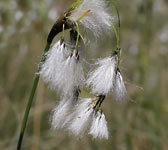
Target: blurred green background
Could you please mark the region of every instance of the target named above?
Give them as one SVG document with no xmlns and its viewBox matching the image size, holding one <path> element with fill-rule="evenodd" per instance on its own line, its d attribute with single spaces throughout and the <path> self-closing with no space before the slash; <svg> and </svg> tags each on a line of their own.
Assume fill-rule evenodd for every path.
<svg viewBox="0 0 168 150">
<path fill-rule="evenodd" d="M 90 136 L 86 136 L 82 139 L 78 139 L 64 131 L 52 131 L 49 122 L 51 111 L 59 100 L 59 94 L 47 88 L 47 85 L 40 81 L 35 100 L 32 107 L 23 143 L 22 150 L 117 150 L 168 150 L 168 0 L 132 0 L 126 1 L 118 0 L 116 3 L 120 12 L 121 18 L 121 40 L 122 56 L 121 69 L 125 79 L 128 92 L 128 97 L 126 102 L 119 104 L 111 100 L 110 95 L 103 104 L 103 109 L 107 119 L 110 135 L 109 140 L 93 140 Z M 47 35 L 54 22 L 58 16 L 58 10 L 66 9 L 73 1 L 69 0 L 59 0 L 59 4 L 57 0 L 1 0 L 0 3 L 0 150 L 12 150 L 16 149 L 17 142 L 24 112 L 31 88 L 35 72 L 43 50 L 44 49 Z M 111 53 L 108 45 L 112 45 L 115 49 L 115 36 L 108 40 L 102 36 L 101 42 L 94 44 L 90 43 L 91 47 L 85 53 L 85 59 L 88 60 L 106 56 Z M 87 97 L 88 93 L 83 91 L 83 96 Z M 110 51 L 105 51 L 106 47 Z"/>
</svg>

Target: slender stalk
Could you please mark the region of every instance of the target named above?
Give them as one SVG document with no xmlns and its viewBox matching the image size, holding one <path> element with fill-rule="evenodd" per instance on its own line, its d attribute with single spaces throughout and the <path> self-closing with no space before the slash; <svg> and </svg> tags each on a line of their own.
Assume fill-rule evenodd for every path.
<svg viewBox="0 0 168 150">
<path fill-rule="evenodd" d="M 115 69 L 115 72 L 117 72 L 120 60 L 120 49 L 121 51 L 120 46 L 120 29 L 121 25 L 119 12 L 117 7 L 113 2 L 113 6 L 116 10 L 118 19 L 118 32 L 115 26 L 111 21 L 110 24 L 114 31 L 116 37 L 117 43 L 117 50 L 114 51 L 117 53 L 117 61 Z"/>
<path fill-rule="evenodd" d="M 120 49 L 120 27 L 121 27 L 121 22 L 120 22 L 120 14 L 119 14 L 119 11 L 117 7 L 115 4 L 112 5 L 115 7 L 117 14 L 118 17 L 118 39 L 117 39 L 117 53 L 118 53 L 118 59 L 120 58 L 120 51 L 121 49 Z M 118 62 L 119 65 L 119 62 Z M 119 61 L 119 60 L 118 61 Z"/>
<path fill-rule="evenodd" d="M 112 27 L 116 37 L 117 43 L 117 53 L 119 56 L 120 44 L 120 39 L 119 35 L 115 26 L 111 21 L 110 23 L 111 27 Z"/>
<path fill-rule="evenodd" d="M 24 115 L 24 117 L 22 123 L 20 134 L 17 147 L 17 150 L 21 150 L 21 147 L 22 143 L 25 130 L 29 114 L 32 104 L 34 96 L 35 96 L 35 94 L 38 84 L 40 76 L 39 74 L 36 74 L 35 77 L 32 88 L 28 102 L 26 108 Z M 40 64 L 38 70 L 38 72 L 41 68 L 41 62 L 42 64 L 45 60 L 46 59 L 45 54 L 49 49 L 50 47 L 50 43 L 48 43 L 47 42 L 46 47 L 44 51 L 44 53 L 40 62 Z"/>
<path fill-rule="evenodd" d="M 112 22 L 110 22 L 110 24 L 114 31 L 116 37 L 117 43 L 117 50 L 113 51 L 117 54 L 117 61 L 115 69 L 115 71 L 116 73 L 119 65 L 120 55 L 120 38 L 116 28 Z"/>
</svg>

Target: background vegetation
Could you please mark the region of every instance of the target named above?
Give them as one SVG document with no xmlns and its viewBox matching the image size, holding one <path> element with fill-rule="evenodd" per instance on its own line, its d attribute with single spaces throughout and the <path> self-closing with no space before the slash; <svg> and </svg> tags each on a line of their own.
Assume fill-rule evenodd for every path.
<svg viewBox="0 0 168 150">
<path fill-rule="evenodd" d="M 108 97 L 103 106 L 106 116 L 110 133 L 110 139 L 105 141 L 93 140 L 89 135 L 80 140 L 72 135 L 62 131 L 57 131 L 53 132 L 50 128 L 49 119 L 51 111 L 58 102 L 59 98 L 58 93 L 51 91 L 41 80 L 38 88 L 29 119 L 23 143 L 23 150 L 88 150 L 168 150 L 168 12 L 168 0 L 134 0 L 124 1 L 118 0 L 117 5 L 119 9 L 122 21 L 121 34 L 122 60 L 121 67 L 128 90 L 128 98 L 125 103 L 119 104 Z M 21 123 L 31 87 L 33 78 L 36 71 L 39 60 L 45 45 L 47 34 L 57 17 L 57 0 L 1 0 L 0 3 L 0 150 L 12 150 L 16 149 Z M 107 38 L 102 37 L 101 42 L 97 42 L 99 48 L 95 48 L 95 44 L 85 53 L 85 57 L 93 59 L 106 56 L 111 52 L 107 45 L 115 45 L 114 37 L 107 41 Z M 73 1 L 68 0 L 60 1 L 63 5 L 58 8 L 62 9 L 70 5 Z M 86 91 L 81 94 L 87 98 L 88 94 Z M 107 52 L 105 48 L 109 49 Z"/>
</svg>

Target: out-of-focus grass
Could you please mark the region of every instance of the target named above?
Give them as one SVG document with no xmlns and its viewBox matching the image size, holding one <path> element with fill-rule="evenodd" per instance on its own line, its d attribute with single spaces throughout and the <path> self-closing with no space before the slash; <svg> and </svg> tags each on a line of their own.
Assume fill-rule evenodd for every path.
<svg viewBox="0 0 168 150">
<path fill-rule="evenodd" d="M 49 150 L 57 149 L 62 150 L 92 150 L 90 149 L 103 150 L 110 149 L 117 150 L 168 150 L 168 91 L 168 19 L 168 0 L 162 0 L 157 1 L 147 0 L 138 1 L 134 0 L 128 1 L 118 1 L 118 6 L 120 11 L 122 23 L 121 34 L 122 59 L 121 68 L 125 78 L 129 97 L 127 101 L 121 104 L 117 104 L 108 97 L 103 106 L 108 123 L 110 134 L 109 140 L 105 141 L 94 140 L 87 136 L 80 140 L 66 132 L 60 131 L 53 132 L 50 128 L 49 120 L 51 111 L 58 101 L 59 97 L 58 93 L 49 90 L 45 84 L 41 80 L 39 86 L 29 119 L 23 143 L 23 149 L 28 150 L 32 149 Z M 26 0 L 22 1 L 2 0 L 0 2 L 0 94 L 0 150 L 11 150 L 15 149 L 26 104 L 32 84 L 33 77 L 43 49 L 45 45 L 46 37 L 56 17 L 56 1 L 52 0 L 48 0 L 42 1 L 38 0 L 34 1 Z M 106 38 L 102 37 L 101 42 L 99 42 L 99 48 L 94 49 L 94 44 L 84 55 L 91 60 L 103 56 L 107 56 L 110 52 L 110 48 L 105 45 L 110 45 L 114 46 L 115 42 L 110 39 L 107 43 Z M 71 1 L 60 1 L 68 6 Z M 88 94 L 86 91 L 81 94 L 87 98 Z M 109 49 L 107 52 L 105 48 Z"/>
</svg>

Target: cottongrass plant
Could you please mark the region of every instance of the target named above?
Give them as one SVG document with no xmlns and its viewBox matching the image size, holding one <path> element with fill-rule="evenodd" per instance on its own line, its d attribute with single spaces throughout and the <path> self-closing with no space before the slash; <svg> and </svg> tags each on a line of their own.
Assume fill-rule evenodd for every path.
<svg viewBox="0 0 168 150">
<path fill-rule="evenodd" d="M 40 76 L 41 75 L 46 83 L 48 84 L 51 89 L 60 93 L 61 99 L 58 105 L 54 109 L 51 118 L 51 124 L 54 129 L 63 129 L 72 133 L 81 138 L 86 133 L 93 136 L 93 138 L 108 139 L 108 133 L 107 122 L 104 114 L 101 108 L 103 102 L 108 94 L 112 94 L 112 97 L 119 101 L 124 99 L 126 93 L 126 89 L 119 68 L 120 56 L 119 33 L 112 22 L 113 17 L 108 11 L 106 0 L 79 0 L 73 4 L 70 9 L 60 16 L 60 17 L 52 27 L 47 39 L 47 43 L 38 70 L 36 74 L 32 89 L 26 109 L 19 138 L 17 150 L 20 150 L 30 110 L 38 83 Z M 97 68 L 89 73 L 87 80 L 85 82 L 83 67 L 83 53 L 85 42 L 83 37 L 80 32 L 80 26 L 92 33 L 96 38 L 100 38 L 100 35 L 104 36 L 113 30 L 117 40 L 117 48 L 112 56 L 103 59 L 99 59 L 95 64 Z M 81 91 L 80 89 L 85 85 L 91 88 L 91 92 L 94 96 L 91 98 L 84 99 L 79 97 Z M 62 31 L 62 38 L 51 47 L 52 42 L 55 36 Z M 70 36 L 70 41 L 68 42 L 64 40 L 64 33 L 66 29 Z"/>
</svg>

